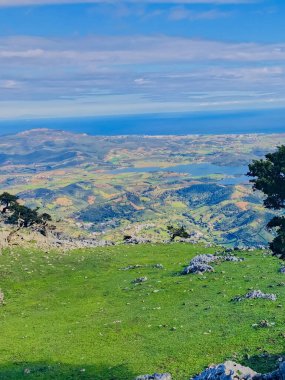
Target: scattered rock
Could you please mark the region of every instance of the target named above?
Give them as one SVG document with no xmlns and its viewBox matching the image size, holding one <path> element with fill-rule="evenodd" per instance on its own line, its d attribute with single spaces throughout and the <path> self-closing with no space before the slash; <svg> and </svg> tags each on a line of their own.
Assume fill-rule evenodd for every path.
<svg viewBox="0 0 285 380">
<path fill-rule="evenodd" d="M 144 244 L 150 243 L 152 242 L 148 239 L 145 239 L 141 237 L 129 237 L 125 239 L 124 240 L 124 244 L 129 244 L 133 245 Z"/>
<path fill-rule="evenodd" d="M 141 277 L 139 278 L 138 278 L 132 281 L 132 283 L 137 284 L 142 283 L 147 281 L 149 279 L 146 277 Z"/>
<path fill-rule="evenodd" d="M 285 274 L 285 267 L 281 267 L 279 271 L 280 273 Z"/>
<path fill-rule="evenodd" d="M 268 294 L 264 293 L 259 290 L 253 290 L 243 296 L 238 296 L 232 299 L 232 301 L 236 301 L 238 302 L 242 301 L 246 299 L 265 299 L 273 301 L 275 301 L 277 300 L 277 296 L 274 294 Z"/>
<path fill-rule="evenodd" d="M 141 268 L 144 266 L 142 265 L 137 264 L 135 265 L 130 265 L 126 267 L 119 269 L 124 271 L 131 270 Z"/>
<path fill-rule="evenodd" d="M 240 262 L 244 261 L 244 258 L 240 258 L 235 256 L 229 255 L 225 256 L 222 257 L 223 261 L 236 262 Z"/>
<path fill-rule="evenodd" d="M 160 269 L 164 269 L 164 266 L 161 264 L 156 264 L 152 266 L 154 267 L 152 268 Z"/>
<path fill-rule="evenodd" d="M 170 374 L 168 373 L 162 374 L 158 374 L 156 373 L 152 375 L 145 375 L 139 376 L 135 379 L 138 380 L 171 380 L 172 378 Z"/>
<path fill-rule="evenodd" d="M 274 322 L 270 322 L 266 320 L 261 320 L 259 323 L 251 325 L 253 326 L 251 327 L 258 328 L 268 328 L 274 326 L 275 324 Z"/>
<path fill-rule="evenodd" d="M 244 367 L 232 361 L 228 361 L 223 364 L 220 364 L 216 366 L 212 366 L 208 368 L 200 374 L 193 377 L 191 380 L 243 380 L 252 379 L 257 373 L 248 367 Z"/>
</svg>

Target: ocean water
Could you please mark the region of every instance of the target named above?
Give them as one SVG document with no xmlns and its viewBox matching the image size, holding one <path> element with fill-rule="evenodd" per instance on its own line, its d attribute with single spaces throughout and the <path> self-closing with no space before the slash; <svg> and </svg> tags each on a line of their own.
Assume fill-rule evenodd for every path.
<svg viewBox="0 0 285 380">
<path fill-rule="evenodd" d="M 8 121 L 0 120 L 0 135 L 17 133 L 28 129 L 47 128 L 96 135 L 162 135 L 209 134 L 231 134 L 264 133 L 285 133 L 285 109 L 276 109 L 272 110 L 263 110 L 232 112 L 216 112 L 206 113 L 156 114 L 129 116 L 89 117 L 83 118 L 61 119 L 18 120 Z"/>
</svg>

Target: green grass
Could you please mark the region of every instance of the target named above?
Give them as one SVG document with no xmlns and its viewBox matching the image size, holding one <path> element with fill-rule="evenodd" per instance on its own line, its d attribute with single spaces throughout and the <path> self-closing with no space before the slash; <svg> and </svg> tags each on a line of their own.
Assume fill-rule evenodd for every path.
<svg viewBox="0 0 285 380">
<path fill-rule="evenodd" d="M 285 278 L 278 270 L 280 264 L 278 260 L 258 252 L 242 253 L 246 260 L 240 263 L 223 263 L 216 266 L 216 272 L 203 276 L 195 275 L 179 276 L 181 270 L 196 253 L 214 252 L 214 248 L 206 249 L 200 246 L 174 244 L 166 245 L 121 246 L 65 253 L 48 253 L 17 250 L 4 252 L 0 257 L 0 286 L 5 294 L 5 305 L 0 308 L 0 379 L 66 379 L 129 380 L 140 374 L 167 371 L 171 372 L 175 380 L 185 380 L 209 364 L 221 362 L 229 358 L 241 361 L 263 371 L 275 364 L 275 356 L 266 361 L 259 356 L 265 352 L 279 356 L 284 350 L 284 325 L 285 287 L 279 285 Z M 260 289 L 265 292 L 275 292 L 278 296 L 277 302 L 258 300 L 235 303 L 229 302 L 233 296 L 246 293 L 251 288 Z M 263 319 L 276 323 L 273 327 L 266 329 L 256 329 L 251 326 Z M 133 279 L 147 275 L 148 281 L 140 285 L 131 284 Z M 142 264 L 143 268 L 125 271 L 119 269 L 133 264 Z M 152 268 L 159 262 L 164 265 L 164 270 Z"/>
</svg>

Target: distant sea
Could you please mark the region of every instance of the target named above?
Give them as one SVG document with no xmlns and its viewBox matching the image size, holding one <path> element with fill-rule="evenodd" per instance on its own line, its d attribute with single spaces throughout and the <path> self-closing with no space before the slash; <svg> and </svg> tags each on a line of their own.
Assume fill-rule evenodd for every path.
<svg viewBox="0 0 285 380">
<path fill-rule="evenodd" d="M 285 109 L 276 109 L 272 110 L 263 110 L 232 112 L 190 113 L 149 114 L 147 115 L 98 117 L 43 119 L 31 119 L 0 121 L 0 135 L 12 134 L 31 129 L 44 128 L 91 134 L 92 135 L 167 135 L 204 134 L 239 134 L 262 133 L 285 133 Z"/>
</svg>

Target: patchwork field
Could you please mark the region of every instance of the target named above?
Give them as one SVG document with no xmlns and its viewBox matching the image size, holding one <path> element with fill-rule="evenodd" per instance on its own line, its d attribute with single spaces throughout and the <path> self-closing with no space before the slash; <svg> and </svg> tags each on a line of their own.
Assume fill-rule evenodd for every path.
<svg viewBox="0 0 285 380">
<path fill-rule="evenodd" d="M 90 235 L 97 240 L 122 241 L 125 234 L 155 242 L 162 242 L 168 239 L 167 226 L 184 224 L 193 242 L 212 242 L 232 246 L 265 246 L 272 237 L 264 227 L 273 214 L 263 209 L 261 193 L 253 193 L 246 177 L 247 165 L 254 159 L 259 159 L 278 145 L 285 143 L 285 134 L 249 135 L 136 136 L 92 136 L 45 129 L 24 132 L 17 135 L 5 136 L 0 143 L 0 191 L 7 191 L 18 194 L 23 202 L 30 207 L 37 207 L 50 213 L 62 230 L 74 235 Z"/>
<path fill-rule="evenodd" d="M 160 371 L 170 371 L 175 380 L 185 380 L 211 363 L 219 363 L 230 357 L 263 372 L 275 367 L 277 358 L 284 353 L 284 338 L 285 276 L 277 271 L 281 266 L 278 260 L 259 251 L 236 253 L 246 259 L 242 262 L 226 262 L 215 265 L 215 272 L 202 275 L 180 275 L 183 268 L 197 253 L 214 253 L 215 249 L 197 245 L 181 244 L 164 245 L 118 246 L 61 253 L 56 252 L 50 253 L 18 249 L 6 250 L 0 257 L 0 286 L 5 296 L 5 304 L 0 307 L 0 361 L 0 378 L 4 380 L 31 379 L 63 379 L 130 380 L 139 374 Z M 278 297 L 276 302 L 266 300 L 247 300 L 240 302 L 230 302 L 233 297 L 247 293 L 251 289 L 259 289 L 266 293 L 275 293 Z M 252 326 L 266 319 L 272 326 L 265 328 Z M 147 281 L 137 285 L 132 281 L 140 277 L 147 277 Z M 140 265 L 142 266 L 132 269 L 126 267 Z"/>
</svg>

